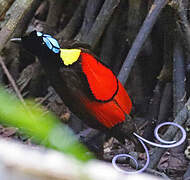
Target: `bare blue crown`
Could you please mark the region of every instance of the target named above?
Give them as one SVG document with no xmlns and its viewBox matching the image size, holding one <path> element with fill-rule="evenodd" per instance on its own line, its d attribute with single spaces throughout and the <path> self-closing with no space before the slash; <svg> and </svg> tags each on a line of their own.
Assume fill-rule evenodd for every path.
<svg viewBox="0 0 190 180">
<path fill-rule="evenodd" d="M 58 41 L 50 35 L 41 33 L 42 32 L 37 32 L 37 36 L 42 37 L 44 42 L 50 50 L 51 50 L 55 53 L 59 53 L 60 49 L 60 47 Z"/>
</svg>

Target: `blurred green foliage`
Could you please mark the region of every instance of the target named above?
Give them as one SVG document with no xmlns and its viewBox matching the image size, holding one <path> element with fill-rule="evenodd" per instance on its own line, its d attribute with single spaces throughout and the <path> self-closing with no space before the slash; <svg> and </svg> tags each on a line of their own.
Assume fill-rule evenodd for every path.
<svg viewBox="0 0 190 180">
<path fill-rule="evenodd" d="M 49 113 L 44 113 L 43 108 L 37 108 L 32 101 L 26 101 L 27 107 L 22 105 L 20 101 L 13 96 L 9 94 L 2 88 L 0 88 L 0 123 L 4 125 L 17 127 L 21 130 L 27 135 L 31 136 L 37 143 L 45 146 L 71 155 L 82 161 L 86 161 L 94 157 L 81 143 L 79 143 L 72 131 L 67 127 L 62 124 L 53 114 Z"/>
</svg>

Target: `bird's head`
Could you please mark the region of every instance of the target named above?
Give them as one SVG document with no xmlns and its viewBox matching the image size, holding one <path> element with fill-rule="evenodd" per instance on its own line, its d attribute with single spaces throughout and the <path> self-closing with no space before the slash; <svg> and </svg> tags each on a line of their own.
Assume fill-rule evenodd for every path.
<svg viewBox="0 0 190 180">
<path fill-rule="evenodd" d="M 12 37 L 11 42 L 19 43 L 20 44 L 27 50 L 33 54 L 37 56 L 40 56 L 44 54 L 54 53 L 56 54 L 60 52 L 60 47 L 57 40 L 52 37 L 51 35 L 45 34 L 41 32 L 35 30 L 30 33 L 20 38 L 13 38 Z"/>
<path fill-rule="evenodd" d="M 81 50 L 79 49 L 61 49 L 59 45 L 57 40 L 50 35 L 42 33 L 43 32 L 32 31 L 32 32 L 20 38 L 15 38 L 11 39 L 11 42 L 13 42 L 21 44 L 23 47 L 24 48 L 34 55 L 38 56 L 39 57 L 46 57 L 50 55 L 50 54 L 54 56 L 55 57 L 59 56 L 65 66 L 71 65 L 78 60 L 79 56 L 80 56 Z"/>
</svg>

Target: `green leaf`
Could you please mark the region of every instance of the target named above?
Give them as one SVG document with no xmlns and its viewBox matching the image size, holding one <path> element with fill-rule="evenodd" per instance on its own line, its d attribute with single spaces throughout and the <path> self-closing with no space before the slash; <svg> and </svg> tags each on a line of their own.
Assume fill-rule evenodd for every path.
<svg viewBox="0 0 190 180">
<path fill-rule="evenodd" d="M 45 116 L 42 108 L 37 108 L 32 101 L 27 101 L 27 107 L 23 106 L 15 97 L 10 95 L 0 88 L 0 123 L 8 126 L 12 126 L 16 127 L 20 129 L 27 135 L 31 136 L 37 142 L 49 148 L 55 149 L 57 150 L 73 156 L 80 160 L 85 161 L 90 160 L 93 156 L 83 145 L 79 143 L 76 137 L 70 129 L 62 124 L 52 113 L 46 113 Z"/>
</svg>

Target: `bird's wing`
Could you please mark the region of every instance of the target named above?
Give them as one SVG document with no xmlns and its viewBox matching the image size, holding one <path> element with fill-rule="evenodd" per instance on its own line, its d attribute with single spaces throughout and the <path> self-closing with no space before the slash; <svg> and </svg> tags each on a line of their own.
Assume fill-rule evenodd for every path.
<svg viewBox="0 0 190 180">
<path fill-rule="evenodd" d="M 118 105 L 124 112 L 125 113 L 129 115 L 131 111 L 132 107 L 132 103 L 130 98 L 127 92 L 124 88 L 122 84 L 121 85 L 120 81 L 118 81 L 119 88 L 117 93 L 114 98 L 114 99 Z"/>
<path fill-rule="evenodd" d="M 80 97 L 81 99 L 82 104 L 84 104 L 85 108 L 88 112 L 89 113 L 98 120 L 98 122 L 104 126 L 104 127 L 111 128 L 120 123 L 124 121 L 125 119 L 125 114 L 120 108 L 113 100 L 108 102 L 103 102 L 93 101 L 89 99 L 86 97 Z"/>
<path fill-rule="evenodd" d="M 101 102 L 96 101 L 92 101 L 89 99 L 82 100 L 89 112 L 95 116 L 99 122 L 108 128 L 111 128 L 120 123 L 124 121 L 125 121 L 125 115 L 130 113 L 130 112 L 132 108 L 132 104 L 130 99 L 126 91 L 122 85 L 113 73 L 112 71 L 102 64 L 96 60 L 94 56 L 88 53 L 82 52 L 81 53 L 81 59 L 82 69 L 86 76 L 89 84 L 89 86 L 95 98 Z"/>
<path fill-rule="evenodd" d="M 85 74 L 91 91 L 95 98 L 100 101 L 108 101 L 112 99 L 115 95 L 117 93 L 118 87 L 118 81 L 116 77 L 110 69 L 105 66 L 101 63 L 96 60 L 95 57 L 90 54 L 85 52 L 81 52 L 81 59 L 82 69 L 84 73 Z"/>
</svg>

